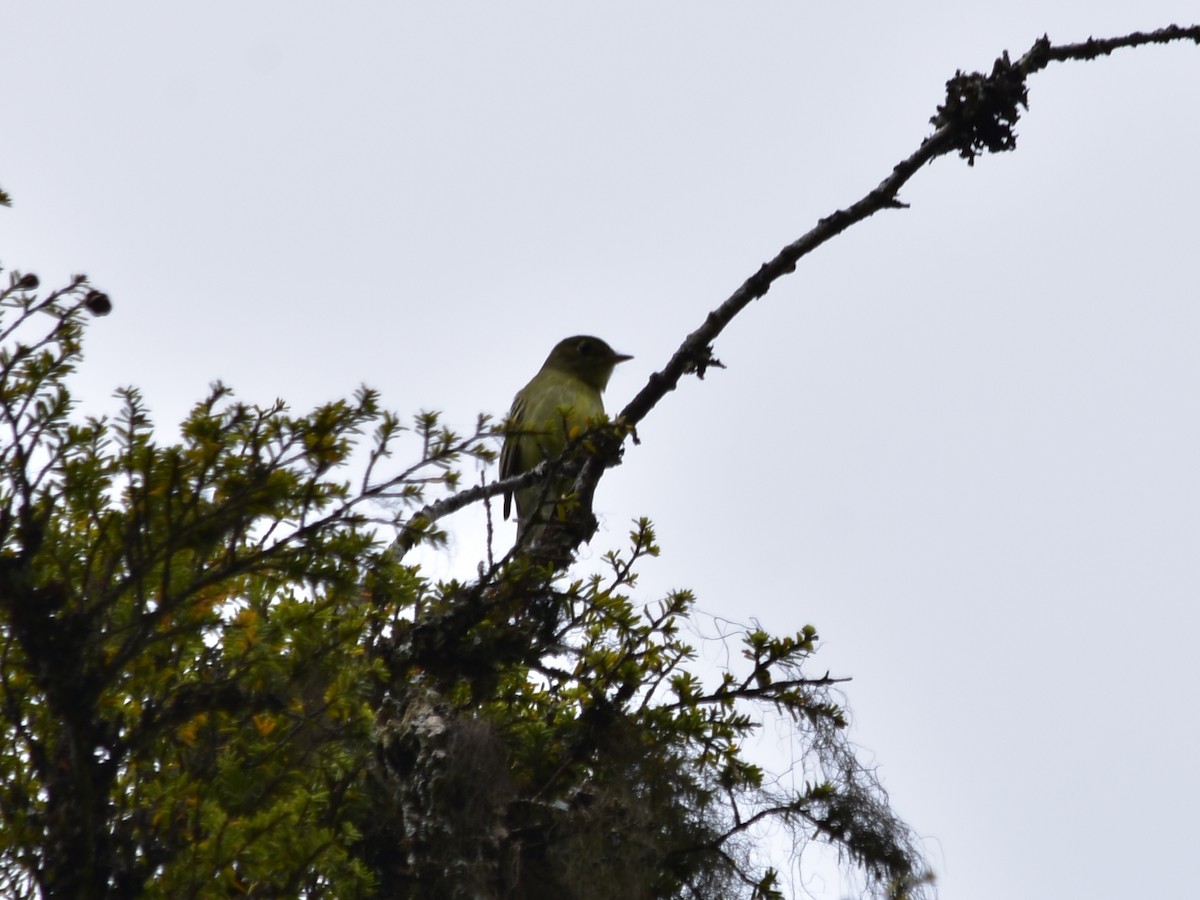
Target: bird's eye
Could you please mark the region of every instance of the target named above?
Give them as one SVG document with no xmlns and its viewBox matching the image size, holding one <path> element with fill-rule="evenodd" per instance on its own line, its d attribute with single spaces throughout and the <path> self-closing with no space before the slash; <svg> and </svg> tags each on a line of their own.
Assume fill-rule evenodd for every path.
<svg viewBox="0 0 1200 900">
<path fill-rule="evenodd" d="M 579 342 L 578 349 L 581 355 L 588 356 L 593 355 L 597 352 L 597 348 L 594 342 L 586 340 Z"/>
</svg>

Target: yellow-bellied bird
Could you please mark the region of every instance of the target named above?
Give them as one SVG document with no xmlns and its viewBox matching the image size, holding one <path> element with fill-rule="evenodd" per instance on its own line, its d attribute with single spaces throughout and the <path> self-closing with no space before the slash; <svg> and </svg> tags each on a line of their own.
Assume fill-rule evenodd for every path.
<svg viewBox="0 0 1200 900">
<path fill-rule="evenodd" d="M 551 352 L 537 374 L 515 397 L 509 418 L 511 431 L 506 436 L 500 459 L 500 475 L 502 479 L 529 471 L 543 461 L 560 455 L 570 440 L 583 432 L 604 413 L 602 394 L 617 364 L 633 357 L 615 352 L 605 341 L 589 336 L 575 336 L 560 341 Z M 570 486 L 541 483 L 515 491 L 519 536 L 536 520 L 546 522 L 553 514 L 555 504 Z M 514 492 L 504 494 L 503 515 L 509 518 Z"/>
</svg>

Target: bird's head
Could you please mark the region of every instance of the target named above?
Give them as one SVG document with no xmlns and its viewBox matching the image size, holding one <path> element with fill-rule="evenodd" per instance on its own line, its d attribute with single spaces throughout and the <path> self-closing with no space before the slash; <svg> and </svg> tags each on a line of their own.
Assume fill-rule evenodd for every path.
<svg viewBox="0 0 1200 900">
<path fill-rule="evenodd" d="M 551 352 L 543 366 L 543 370 L 552 369 L 569 374 L 599 391 L 604 390 L 616 365 L 633 357 L 615 352 L 604 340 L 590 336 L 575 336 L 560 341 Z"/>
</svg>

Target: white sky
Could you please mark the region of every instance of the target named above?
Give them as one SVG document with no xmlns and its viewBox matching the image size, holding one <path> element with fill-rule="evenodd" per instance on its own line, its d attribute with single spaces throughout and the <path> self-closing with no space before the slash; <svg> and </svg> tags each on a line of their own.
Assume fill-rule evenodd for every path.
<svg viewBox="0 0 1200 900">
<path fill-rule="evenodd" d="M 1200 307 L 1197 288 L 1200 48 L 1184 45 L 1125 51 L 1093 63 L 1057 65 L 1034 78 L 1017 152 L 967 165 L 947 158 L 920 173 L 903 194 L 913 209 L 879 215 L 821 250 L 734 323 L 715 349 L 729 369 L 685 384 L 659 407 L 597 496 L 607 526 L 590 552 L 593 562 L 643 513 L 656 521 L 665 555 L 643 572 L 643 600 L 675 585 L 695 588 L 705 612 L 789 632 L 813 622 L 825 640 L 813 671 L 849 676 L 856 740 L 876 763 L 898 811 L 926 838 L 945 899 L 1180 897 L 1194 892 L 1195 827 L 1200 546 Z M 1 3 L 0 182 L 17 204 L 0 212 L 0 262 L 56 285 L 85 270 L 117 306 L 92 328 L 78 391 L 88 412 L 112 410 L 115 386 L 140 384 L 160 421 L 174 423 L 217 377 L 256 402 L 283 396 L 302 409 L 371 383 L 403 414 L 432 407 L 464 426 L 481 410 L 500 415 L 558 338 L 587 331 L 636 356 L 613 377 L 608 407 L 618 410 L 706 314 L 778 248 L 869 189 L 917 145 L 954 69 L 987 69 L 1004 48 L 1017 56 L 1044 32 L 1060 43 L 1196 20 L 1195 1 L 845 4 L 255 3 Z M 470 570 L 480 550 L 479 518 L 457 523 L 456 563 Z M 852 887 L 822 878 L 807 888 L 824 900 Z"/>
</svg>

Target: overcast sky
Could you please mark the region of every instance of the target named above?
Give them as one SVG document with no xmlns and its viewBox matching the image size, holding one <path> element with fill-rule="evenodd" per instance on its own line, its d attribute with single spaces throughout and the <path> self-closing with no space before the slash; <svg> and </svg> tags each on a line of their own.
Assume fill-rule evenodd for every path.
<svg viewBox="0 0 1200 900">
<path fill-rule="evenodd" d="M 945 899 L 1181 897 L 1195 892 L 1200 594 L 1200 290 L 1196 281 L 1200 234 L 1200 48 L 1177 44 L 1053 67 L 1034 78 L 1016 152 L 966 165 L 946 158 L 920 172 L 902 194 L 912 209 L 882 213 L 826 246 L 736 320 L 714 349 L 729 369 L 684 384 L 655 411 L 596 497 L 605 527 L 586 555 L 595 563 L 639 514 L 655 520 L 665 553 L 644 570 L 642 600 L 681 585 L 695 589 L 704 614 L 791 632 L 812 622 L 824 640 L 813 670 L 846 677 L 857 742 L 878 768 L 897 811 L 924 837 Z M 160 422 L 175 423 L 218 377 L 251 402 L 284 397 L 301 409 L 371 384 L 401 413 L 432 407 L 465 427 L 480 410 L 499 415 L 561 336 L 593 332 L 634 357 L 611 381 L 608 408 L 619 409 L 711 309 L 784 244 L 868 191 L 917 146 L 954 70 L 988 69 L 1003 49 L 1019 56 L 1043 32 L 1060 43 L 1195 20 L 1196 2 L 762 3 L 40 3 L 0 0 L 0 183 L 16 203 L 0 213 L 0 263 L 56 285 L 82 270 L 114 298 L 115 314 L 93 325 L 77 390 L 87 412 L 112 411 L 114 387 L 139 384 Z M 471 571 L 482 544 L 479 516 L 456 520 L 453 565 Z M 854 884 L 823 873 L 794 888 L 822 900 L 853 894 Z"/>
</svg>

